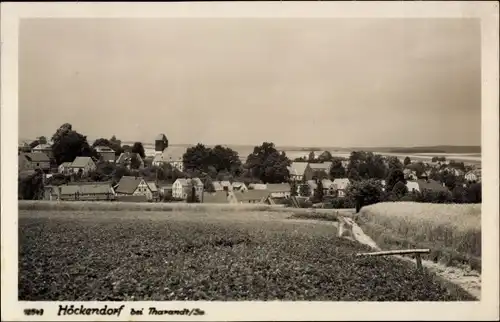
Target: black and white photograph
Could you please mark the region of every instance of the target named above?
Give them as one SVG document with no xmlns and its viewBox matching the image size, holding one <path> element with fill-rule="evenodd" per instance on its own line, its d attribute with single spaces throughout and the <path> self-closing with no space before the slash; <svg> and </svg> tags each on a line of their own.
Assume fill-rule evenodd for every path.
<svg viewBox="0 0 500 322">
<path fill-rule="evenodd" d="M 27 318 L 50 318 L 38 303 L 49 303 L 51 318 L 120 319 L 183 319 L 218 319 L 210 303 L 221 303 L 340 302 L 422 302 L 491 303 L 483 313 L 498 317 L 498 293 L 498 265 L 490 265 L 498 254 L 498 92 L 498 64 L 495 83 L 484 83 L 485 49 L 498 60 L 498 46 L 484 48 L 484 24 L 479 16 L 348 16 L 216 16 L 97 16 L 58 15 L 53 17 L 28 16 L 17 19 L 15 88 L 11 101 L 3 100 L 7 85 L 2 57 L 2 297 L 6 271 L 15 274 L 11 303 L 28 302 L 26 309 L 11 314 Z M 498 23 L 498 7 L 483 5 Z M 485 141 L 485 118 L 495 132 Z M 160 304 L 174 301 L 182 305 L 165 309 Z M 2 52 L 9 45 L 2 29 Z M 487 88 L 497 100 L 484 99 Z M 485 219 L 491 229 L 485 239 Z M 8 247 L 15 257 L 3 257 Z M 498 44 L 498 25 L 492 27 Z M 7 215 L 6 198 L 13 207 Z M 12 268 L 4 270 L 4 258 Z M 253 319 L 250 312 L 240 319 Z"/>
</svg>

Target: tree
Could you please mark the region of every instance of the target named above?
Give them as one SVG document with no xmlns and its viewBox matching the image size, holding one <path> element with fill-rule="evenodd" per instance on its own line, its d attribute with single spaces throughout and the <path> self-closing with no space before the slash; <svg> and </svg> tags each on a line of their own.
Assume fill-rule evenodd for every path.
<svg viewBox="0 0 500 322">
<path fill-rule="evenodd" d="M 254 147 L 254 151 L 247 158 L 246 167 L 249 171 L 249 173 L 252 177 L 260 179 L 263 183 L 278 183 L 287 182 L 289 179 L 289 174 L 288 167 L 292 162 L 287 158 L 285 153 L 281 153 L 275 149 L 274 143 L 265 142 L 260 146 Z"/>
<path fill-rule="evenodd" d="M 411 160 L 408 156 L 406 158 L 405 156 L 404 162 L 405 167 L 406 166 L 410 164 L 411 164 Z"/>
<path fill-rule="evenodd" d="M 214 188 L 212 179 L 208 176 L 206 176 L 204 183 L 204 190 L 211 193 L 216 192 L 215 188 Z"/>
<path fill-rule="evenodd" d="M 392 156 L 388 157 L 387 158 L 387 162 L 388 170 L 389 172 L 394 169 L 401 169 L 401 171 L 404 167 L 399 158 Z"/>
<path fill-rule="evenodd" d="M 341 160 L 337 159 L 333 159 L 331 168 L 330 169 L 330 176 L 332 179 L 339 178 L 345 178 L 346 176 L 346 170 L 342 164 Z"/>
<path fill-rule="evenodd" d="M 92 147 L 94 148 L 98 146 L 104 146 L 112 148 L 111 146 L 112 146 L 111 142 L 107 139 L 103 138 L 99 138 L 93 142 Z"/>
<path fill-rule="evenodd" d="M 115 151 L 115 155 L 117 156 L 121 155 L 124 151 L 121 145 L 121 140 L 118 140 L 114 134 L 110 139 L 109 141 L 110 145 L 109 147 L 113 149 Z"/>
<path fill-rule="evenodd" d="M 206 147 L 203 144 L 199 143 L 196 146 L 188 148 L 183 156 L 183 166 L 186 171 L 192 171 L 198 169 L 204 172 L 208 172 L 208 167 L 212 165 L 212 160 L 211 159 L 213 156 L 211 152 L 211 149 Z"/>
<path fill-rule="evenodd" d="M 40 136 L 38 139 L 39 144 L 47 144 L 47 140 L 45 136 Z"/>
<path fill-rule="evenodd" d="M 122 147 L 123 153 L 128 152 L 132 152 L 132 147 L 131 147 L 128 145 L 123 145 Z"/>
<path fill-rule="evenodd" d="M 462 203 L 466 202 L 466 193 L 465 189 L 461 186 L 460 185 L 456 185 L 453 189 L 452 194 L 453 202 L 458 203 Z"/>
<path fill-rule="evenodd" d="M 361 179 L 359 174 L 356 168 L 351 168 L 348 173 L 348 176 L 349 180 L 353 181 L 357 181 Z"/>
<path fill-rule="evenodd" d="M 355 181 L 350 184 L 347 189 L 347 196 L 356 206 L 356 212 L 358 212 L 362 207 L 380 202 L 383 195 L 383 191 L 381 183 L 377 180 L 373 179 L 368 179 L 370 180 Z"/>
<path fill-rule="evenodd" d="M 390 172 L 386 180 L 386 190 L 389 191 L 393 191 L 394 187 L 398 182 L 402 182 L 406 186 L 406 182 L 404 174 L 402 170 L 398 168 L 393 168 Z"/>
<path fill-rule="evenodd" d="M 457 181 L 457 179 L 455 175 L 449 171 L 447 170 L 446 170 L 442 172 L 441 176 L 441 180 L 444 185 L 449 189 L 452 190 L 455 188 Z"/>
<path fill-rule="evenodd" d="M 145 150 L 142 143 L 140 142 L 135 142 L 132 147 L 131 152 L 138 154 L 143 160 L 145 157 Z"/>
<path fill-rule="evenodd" d="M 130 168 L 135 170 L 140 168 L 141 167 L 141 163 L 140 156 L 138 153 L 132 153 L 131 155 L 130 164 Z"/>
<path fill-rule="evenodd" d="M 97 154 L 95 150 L 89 146 L 86 136 L 74 131 L 69 123 L 65 123 L 55 133 L 52 138 L 53 143 L 52 148 L 53 154 L 57 164 L 59 165 L 64 162 L 71 162 L 78 156 L 85 156 L 97 158 Z"/>
<path fill-rule="evenodd" d="M 408 188 L 404 182 L 400 181 L 398 181 L 393 187 L 392 191 L 394 195 L 395 195 L 399 198 L 400 198 L 404 196 L 408 193 Z"/>
<path fill-rule="evenodd" d="M 317 186 L 314 192 L 314 198 L 315 202 L 322 202 L 324 197 L 324 192 L 323 187 L 322 180 L 317 180 Z"/>
<path fill-rule="evenodd" d="M 43 173 L 41 169 L 36 169 L 34 173 L 27 176 L 26 177 L 22 176 L 18 176 L 18 198 L 24 200 L 38 200 L 43 199 L 44 195 L 44 182 Z"/>
<path fill-rule="evenodd" d="M 467 188 L 466 193 L 466 197 L 468 202 L 471 203 L 481 203 L 482 201 L 482 185 L 479 183 L 473 183 Z"/>
<path fill-rule="evenodd" d="M 291 181 L 290 187 L 291 185 L 290 189 L 291 187 L 291 196 L 297 196 L 297 184 L 294 180 L 292 183 Z"/>
<path fill-rule="evenodd" d="M 320 158 L 318 158 L 320 162 L 325 162 L 332 161 L 333 157 L 329 151 L 325 151 L 318 157 Z"/>
<path fill-rule="evenodd" d="M 347 172 L 353 176 L 353 180 L 374 178 L 379 179 L 383 179 L 386 175 L 387 170 L 384 161 L 383 157 L 380 155 L 376 155 L 371 152 L 357 151 L 353 151 L 350 156 L 348 165 Z M 356 172 L 351 171 L 356 169 Z M 354 179 L 355 177 L 358 179 Z"/>
<path fill-rule="evenodd" d="M 237 152 L 227 147 L 222 147 L 221 145 L 217 145 L 212 149 L 210 149 L 210 154 L 208 162 L 206 169 L 211 166 L 215 168 L 217 172 L 223 171 L 224 170 L 228 172 L 237 176 L 241 175 L 242 169 L 242 164 Z"/>
<path fill-rule="evenodd" d="M 315 162 L 316 160 L 314 151 L 311 151 L 308 156 L 308 161 L 311 162 Z"/>
<path fill-rule="evenodd" d="M 310 190 L 310 186 L 307 184 L 301 184 L 299 188 L 299 193 L 302 197 L 303 196 L 309 197 L 311 194 Z"/>
</svg>

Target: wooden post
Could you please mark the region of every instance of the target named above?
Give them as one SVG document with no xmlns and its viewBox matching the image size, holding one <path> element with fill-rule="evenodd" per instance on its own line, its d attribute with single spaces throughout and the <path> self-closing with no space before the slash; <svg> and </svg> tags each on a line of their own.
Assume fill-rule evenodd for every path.
<svg viewBox="0 0 500 322">
<path fill-rule="evenodd" d="M 417 271 L 420 273 L 424 272 L 423 271 L 423 269 L 421 257 L 420 253 L 415 253 L 416 259 Z"/>
</svg>

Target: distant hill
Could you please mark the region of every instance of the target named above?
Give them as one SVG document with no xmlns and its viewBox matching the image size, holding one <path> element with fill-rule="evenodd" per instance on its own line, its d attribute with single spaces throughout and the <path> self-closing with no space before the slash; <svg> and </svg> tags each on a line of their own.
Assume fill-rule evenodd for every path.
<svg viewBox="0 0 500 322">
<path fill-rule="evenodd" d="M 435 146 L 421 147 L 399 148 L 393 148 L 386 152 L 399 153 L 449 153 L 453 154 L 454 153 L 458 154 L 473 153 L 481 153 L 481 146 L 448 146 L 445 145 L 441 146 Z"/>
</svg>

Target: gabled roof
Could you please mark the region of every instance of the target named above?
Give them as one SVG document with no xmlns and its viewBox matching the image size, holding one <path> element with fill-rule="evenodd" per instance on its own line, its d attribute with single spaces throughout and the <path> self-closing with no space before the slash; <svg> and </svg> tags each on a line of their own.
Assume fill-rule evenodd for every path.
<svg viewBox="0 0 500 322">
<path fill-rule="evenodd" d="M 286 183 L 282 183 L 280 184 L 267 184 L 267 190 L 272 193 L 275 192 L 290 192 L 291 190 L 290 184 Z"/>
<path fill-rule="evenodd" d="M 330 162 L 326 162 L 322 163 L 310 163 L 309 165 L 311 169 L 316 170 L 322 170 L 327 171 L 329 170 L 332 163 Z"/>
<path fill-rule="evenodd" d="M 158 188 L 155 182 L 147 182 L 148 187 L 149 187 L 152 192 L 157 192 L 158 190 Z"/>
<path fill-rule="evenodd" d="M 328 189 L 333 185 L 333 181 L 332 181 L 329 179 L 322 179 L 321 181 L 324 189 Z"/>
<path fill-rule="evenodd" d="M 89 157 L 83 157 L 79 156 L 75 158 L 71 165 L 72 168 L 82 168 L 89 164 L 89 161 L 93 163 L 93 160 Z"/>
<path fill-rule="evenodd" d="M 409 192 L 410 192 L 414 189 L 418 191 L 420 190 L 419 184 L 415 181 L 412 181 L 408 180 L 406 184 L 407 187 Z"/>
<path fill-rule="evenodd" d="M 220 181 L 220 185 L 223 187 L 230 187 L 231 185 L 230 181 L 226 181 L 228 180 L 224 181 Z"/>
<path fill-rule="evenodd" d="M 188 179 L 184 178 L 179 178 L 175 181 L 177 182 L 177 181 L 183 186 L 187 186 L 191 184 L 196 184 L 194 185 L 201 187 L 199 186 L 204 186 L 203 181 L 202 183 L 201 179 L 197 178 Z"/>
<path fill-rule="evenodd" d="M 222 184 L 221 186 L 220 181 L 213 181 L 212 184 L 216 192 L 217 191 L 222 191 L 223 189 Z"/>
<path fill-rule="evenodd" d="M 186 151 L 185 147 L 172 146 L 168 146 L 162 153 L 158 154 L 155 155 L 153 162 L 182 162 L 183 160 L 183 156 Z"/>
<path fill-rule="evenodd" d="M 243 193 L 238 191 L 233 193 L 235 197 L 239 202 L 252 201 L 257 201 L 261 202 L 270 195 L 270 191 L 266 189 L 267 190 L 249 190 Z"/>
<path fill-rule="evenodd" d="M 121 154 L 116 161 L 116 163 L 120 164 L 121 163 L 129 162 L 133 156 L 136 156 L 140 163 L 143 164 L 143 159 L 136 153 L 129 152 L 125 152 Z"/>
<path fill-rule="evenodd" d="M 165 134 L 161 133 L 159 134 L 155 137 L 155 141 L 163 141 L 165 138 L 166 140 L 166 138 Z"/>
<path fill-rule="evenodd" d="M 23 154 L 28 161 L 35 162 L 50 162 L 50 160 L 48 156 L 44 153 L 40 152 L 34 152 L 30 153 L 27 153 Z"/>
<path fill-rule="evenodd" d="M 317 184 L 315 180 L 307 180 L 307 183 L 312 190 L 316 189 L 317 188 Z"/>
<path fill-rule="evenodd" d="M 80 194 L 113 194 L 113 190 L 110 184 L 105 185 L 101 184 L 84 184 L 82 185 L 64 185 L 60 186 L 61 190 L 61 195 L 73 195 L 77 193 Z"/>
<path fill-rule="evenodd" d="M 52 145 L 50 144 L 40 144 L 36 146 L 31 150 L 48 150 L 52 149 Z"/>
<path fill-rule="evenodd" d="M 59 165 L 61 168 L 61 166 L 64 167 L 70 167 L 72 163 L 73 162 L 64 162 Z"/>
<path fill-rule="evenodd" d="M 203 196 L 203 203 L 227 203 L 229 202 L 228 199 L 226 192 L 222 191 L 218 191 L 220 192 L 210 193 L 204 193 Z"/>
<path fill-rule="evenodd" d="M 307 167 L 308 163 L 309 162 L 292 162 L 292 163 L 288 168 L 290 175 L 303 175 Z"/>
<path fill-rule="evenodd" d="M 249 183 L 249 188 L 252 188 L 254 190 L 265 190 L 267 189 L 267 185 L 265 184 L 255 183 L 251 183 L 250 185 Z"/>
<path fill-rule="evenodd" d="M 420 191 L 425 190 L 423 189 L 434 191 L 448 191 L 448 189 L 444 186 L 438 182 L 434 180 L 421 180 L 421 179 L 416 181 L 420 189 Z"/>
<path fill-rule="evenodd" d="M 35 170 L 29 169 L 30 170 L 25 170 L 19 171 L 18 175 L 20 179 L 25 179 L 35 174 L 36 172 Z"/>
<path fill-rule="evenodd" d="M 142 177 L 124 176 L 119 180 L 118 187 L 116 190 L 117 193 L 131 194 L 135 191 L 142 180 L 143 180 Z"/>
<path fill-rule="evenodd" d="M 233 182 L 232 185 L 233 188 L 238 188 L 236 189 L 244 187 L 246 188 L 246 187 L 245 183 L 241 182 Z"/>
</svg>

